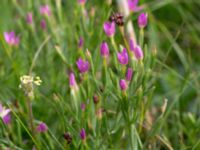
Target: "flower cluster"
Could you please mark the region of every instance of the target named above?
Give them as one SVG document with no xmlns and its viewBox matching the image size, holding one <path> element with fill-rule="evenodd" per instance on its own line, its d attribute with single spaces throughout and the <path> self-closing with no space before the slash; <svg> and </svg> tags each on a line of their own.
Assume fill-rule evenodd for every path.
<svg viewBox="0 0 200 150">
<path fill-rule="evenodd" d="M 33 76 L 28 75 L 24 75 L 20 77 L 20 82 L 21 82 L 19 86 L 24 92 L 26 96 L 27 96 L 32 99 L 34 96 L 34 92 L 33 94 L 34 88 L 34 84 L 38 86 L 41 85 L 42 80 L 41 80 L 39 76 L 38 76 L 34 78 Z"/>
</svg>

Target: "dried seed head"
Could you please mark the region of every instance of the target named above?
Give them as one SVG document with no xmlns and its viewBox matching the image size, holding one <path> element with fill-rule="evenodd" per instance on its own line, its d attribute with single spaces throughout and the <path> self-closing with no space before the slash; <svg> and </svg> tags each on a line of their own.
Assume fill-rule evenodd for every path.
<svg viewBox="0 0 200 150">
<path fill-rule="evenodd" d="M 99 96 L 95 94 L 93 97 L 93 100 L 94 104 L 98 104 L 100 99 L 99 100 Z"/>
<path fill-rule="evenodd" d="M 64 139 L 67 141 L 67 144 L 71 144 L 72 142 L 72 137 L 70 133 L 67 132 L 63 134 Z"/>
</svg>

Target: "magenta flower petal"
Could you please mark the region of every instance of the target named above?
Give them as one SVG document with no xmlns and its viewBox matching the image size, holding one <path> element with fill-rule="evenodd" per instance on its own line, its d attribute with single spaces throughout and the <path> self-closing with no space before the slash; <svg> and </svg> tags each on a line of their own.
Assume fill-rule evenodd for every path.
<svg viewBox="0 0 200 150">
<path fill-rule="evenodd" d="M 6 125 L 10 124 L 11 120 L 11 117 L 9 113 L 7 115 L 2 118 L 5 125 L 6 123 Z"/>
<path fill-rule="evenodd" d="M 105 22 L 103 26 L 104 30 L 104 31 L 108 37 L 110 37 L 114 36 L 115 32 L 115 23 L 113 22 L 109 23 L 111 22 Z"/>
<path fill-rule="evenodd" d="M 142 60 L 143 58 L 143 52 L 140 46 L 136 46 L 135 50 L 134 48 L 134 53 L 137 60 Z"/>
<path fill-rule="evenodd" d="M 78 3 L 84 5 L 86 2 L 86 0 L 78 0 Z"/>
<path fill-rule="evenodd" d="M 120 88 L 123 92 L 124 91 L 128 88 L 128 86 L 125 80 L 123 79 L 122 78 L 119 82 Z"/>
<path fill-rule="evenodd" d="M 51 11 L 48 5 L 42 5 L 44 6 L 40 6 L 40 14 L 42 15 L 46 15 L 50 16 L 51 15 Z"/>
<path fill-rule="evenodd" d="M 80 57 L 76 63 L 78 68 L 81 73 L 84 73 L 88 71 L 90 66 L 88 61 L 85 61 L 81 58 Z"/>
<path fill-rule="evenodd" d="M 45 19 L 42 19 L 40 23 L 40 25 L 43 31 L 44 30 L 46 29 L 46 23 Z"/>
<path fill-rule="evenodd" d="M 47 131 L 48 129 L 47 125 L 43 122 L 41 122 L 37 127 L 37 129 L 36 127 L 37 132 L 42 133 Z"/>
<path fill-rule="evenodd" d="M 133 74 L 133 69 L 132 68 L 128 68 L 127 71 L 126 75 L 126 79 L 127 81 L 131 81 Z"/>
<path fill-rule="evenodd" d="M 124 48 L 122 52 L 120 54 L 120 51 L 117 55 L 119 63 L 123 65 L 127 65 L 128 63 L 128 54 L 125 48 Z"/>
<path fill-rule="evenodd" d="M 131 11 L 135 11 L 136 7 L 137 9 L 138 4 L 138 0 L 128 0 L 128 4 L 129 8 Z"/>
<path fill-rule="evenodd" d="M 138 26 L 141 28 L 143 28 L 147 26 L 148 20 L 148 15 L 145 13 L 141 13 L 138 18 Z"/>
<path fill-rule="evenodd" d="M 70 87 L 72 87 L 76 86 L 76 82 L 74 73 L 72 71 L 69 76 L 69 83 Z"/>
<path fill-rule="evenodd" d="M 20 36 L 15 36 L 15 32 L 13 31 L 9 32 L 4 32 L 4 38 L 7 43 L 11 46 L 14 46 L 12 45 L 17 46 L 18 45 L 20 40 L 19 37 Z"/>
<path fill-rule="evenodd" d="M 33 17 L 31 12 L 29 12 L 26 17 L 26 21 L 28 24 L 32 24 L 33 22 Z"/>
<path fill-rule="evenodd" d="M 86 132 L 84 128 L 82 128 L 80 132 L 80 138 L 83 140 L 87 139 L 86 138 Z"/>
<path fill-rule="evenodd" d="M 109 55 L 109 48 L 107 43 L 105 42 L 103 42 L 100 47 L 100 52 L 102 57 L 108 57 Z"/>
</svg>

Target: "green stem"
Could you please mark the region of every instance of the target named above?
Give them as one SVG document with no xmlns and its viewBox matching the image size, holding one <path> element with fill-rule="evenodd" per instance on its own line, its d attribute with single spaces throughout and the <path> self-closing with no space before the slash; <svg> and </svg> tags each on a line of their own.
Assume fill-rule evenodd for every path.
<svg viewBox="0 0 200 150">
<path fill-rule="evenodd" d="M 33 118 L 33 114 L 32 110 L 31 101 L 29 97 L 28 96 L 27 101 L 28 114 L 29 120 L 30 128 L 32 132 L 33 136 L 34 134 L 35 130 L 34 132 Z"/>
</svg>

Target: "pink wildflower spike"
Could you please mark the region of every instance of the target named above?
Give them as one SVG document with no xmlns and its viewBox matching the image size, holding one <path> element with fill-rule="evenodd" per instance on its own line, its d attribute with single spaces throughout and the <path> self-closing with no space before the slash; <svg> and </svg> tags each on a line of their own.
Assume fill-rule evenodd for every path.
<svg viewBox="0 0 200 150">
<path fill-rule="evenodd" d="M 138 18 L 138 26 L 141 28 L 145 28 L 147 25 L 148 21 L 148 17 L 147 13 L 141 13 Z"/>
<path fill-rule="evenodd" d="M 109 55 L 109 48 L 107 43 L 105 42 L 103 42 L 100 47 L 100 50 L 101 56 L 107 58 Z"/>
<path fill-rule="evenodd" d="M 133 69 L 132 68 L 128 68 L 127 71 L 126 75 L 126 79 L 127 81 L 131 81 L 133 74 Z"/>
<path fill-rule="evenodd" d="M 88 61 L 85 60 L 85 61 L 81 58 L 80 57 L 76 63 L 78 68 L 81 73 L 86 73 L 89 69 L 90 66 Z"/>
<path fill-rule="evenodd" d="M 137 60 L 142 60 L 143 58 L 143 52 L 140 46 L 136 46 L 134 50 L 134 53 Z"/>
<path fill-rule="evenodd" d="M 119 82 L 120 88 L 123 92 L 124 91 L 128 88 L 128 86 L 125 80 L 123 79 L 122 78 Z"/>
<path fill-rule="evenodd" d="M 124 48 L 122 52 L 120 52 L 122 53 L 118 52 L 117 57 L 118 57 L 118 61 L 121 63 L 119 64 L 126 65 L 128 64 L 128 54 L 125 48 Z"/>
<path fill-rule="evenodd" d="M 40 14 L 46 16 L 44 15 L 50 16 L 51 15 L 51 11 L 48 5 L 43 5 L 41 6 L 40 7 Z"/>
<path fill-rule="evenodd" d="M 41 30 L 46 30 L 46 23 L 45 19 L 42 19 L 40 23 L 41 28 L 43 29 Z"/>
<path fill-rule="evenodd" d="M 133 12 L 137 12 L 143 9 L 143 7 L 142 6 L 138 6 L 138 0 L 128 0 L 128 2 L 129 10 Z"/>
<path fill-rule="evenodd" d="M 84 142 L 86 139 L 86 132 L 84 128 L 82 128 L 80 132 L 80 137 Z"/>
<path fill-rule="evenodd" d="M 86 2 L 86 0 L 78 0 L 78 2 L 79 4 L 84 5 Z"/>
<path fill-rule="evenodd" d="M 111 22 L 105 22 L 103 26 L 104 30 L 104 31 L 108 37 L 110 37 L 114 36 L 115 32 L 115 23 L 113 22 L 109 23 Z"/>
<path fill-rule="evenodd" d="M 4 38 L 7 43 L 11 46 L 17 46 L 18 45 L 20 41 L 19 36 L 16 36 L 14 31 L 10 31 L 12 32 L 4 32 Z"/>
<path fill-rule="evenodd" d="M 48 129 L 47 125 L 43 122 L 41 122 L 37 127 L 37 129 L 36 127 L 37 132 L 42 133 L 46 132 Z"/>
<path fill-rule="evenodd" d="M 33 22 L 33 17 L 31 12 L 29 12 L 26 17 L 26 21 L 28 24 L 32 24 Z"/>
</svg>

